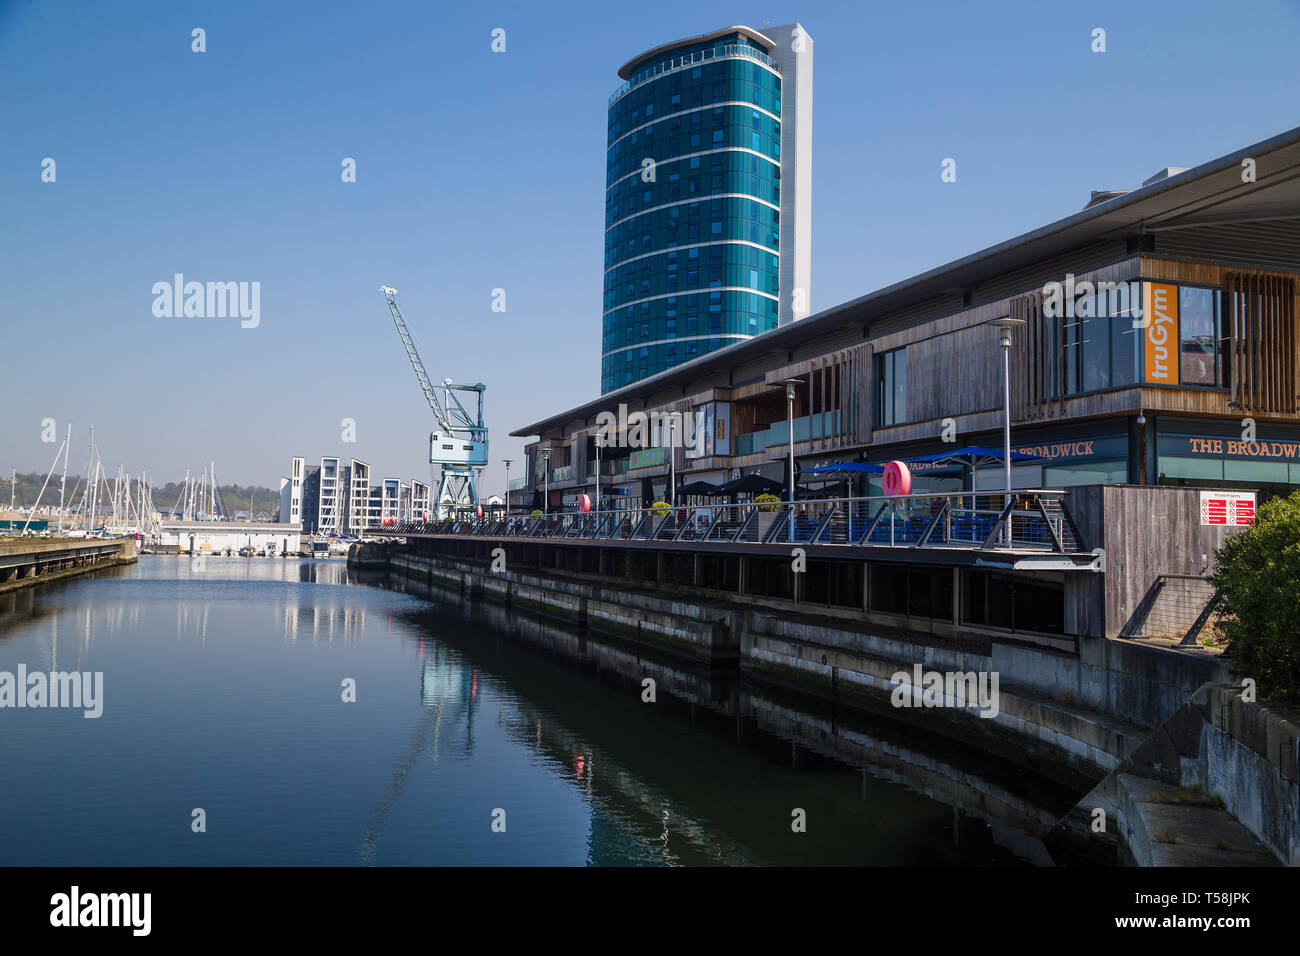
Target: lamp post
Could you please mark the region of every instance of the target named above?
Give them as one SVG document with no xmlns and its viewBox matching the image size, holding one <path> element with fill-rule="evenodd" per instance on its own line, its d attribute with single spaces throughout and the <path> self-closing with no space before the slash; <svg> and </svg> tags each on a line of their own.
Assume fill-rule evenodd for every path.
<svg viewBox="0 0 1300 956">
<path fill-rule="evenodd" d="M 512 459 L 503 459 L 502 461 L 505 466 L 505 515 L 508 519 L 510 512 L 510 485 L 509 472 Z"/>
<path fill-rule="evenodd" d="M 595 478 L 595 492 L 594 511 L 600 512 L 600 477 L 602 440 L 598 429 L 595 438 L 596 461 Z"/>
<path fill-rule="evenodd" d="M 674 432 L 675 423 L 671 413 L 668 417 L 669 435 L 667 452 L 669 460 L 670 471 L 669 472 L 669 490 L 668 499 L 671 506 L 675 507 L 675 455 Z"/>
<path fill-rule="evenodd" d="M 793 541 L 794 537 L 795 466 L 793 424 L 793 411 L 796 386 L 801 386 L 805 383 L 799 378 L 789 378 L 781 381 L 786 387 L 788 430 L 789 479 L 789 499 L 790 515 L 788 525 L 788 540 Z"/>
<path fill-rule="evenodd" d="M 543 449 L 544 465 L 544 493 L 543 508 L 544 516 L 549 515 L 549 467 L 550 449 Z"/>
<path fill-rule="evenodd" d="M 1013 329 L 1026 324 L 1025 320 L 1007 316 L 988 323 L 1000 331 L 1000 345 L 1003 351 L 1004 377 L 1004 487 L 1005 494 L 1004 509 L 1010 501 L 1011 483 L 1010 396 L 1010 363 L 1011 333 Z M 1006 525 L 1005 540 L 1009 548 L 1011 541 L 1011 522 L 1009 514 Z"/>
</svg>

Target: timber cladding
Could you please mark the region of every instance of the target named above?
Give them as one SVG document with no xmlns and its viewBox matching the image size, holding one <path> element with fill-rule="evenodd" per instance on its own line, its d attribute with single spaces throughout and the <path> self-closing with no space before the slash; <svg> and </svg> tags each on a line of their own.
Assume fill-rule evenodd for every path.
<svg viewBox="0 0 1300 956">
<path fill-rule="evenodd" d="M 1243 411 L 1292 415 L 1300 409 L 1296 401 L 1300 392 L 1300 335 L 1297 330 L 1297 318 L 1300 314 L 1300 276 L 1292 273 L 1259 271 L 1215 264 L 1142 257 L 1141 273 L 1144 278 L 1160 281 L 1221 287 L 1224 291 L 1223 309 L 1230 357 L 1230 398 L 1236 408 L 1229 408 L 1222 393 L 1184 392 L 1193 407 L 1176 407 L 1181 411 L 1228 414 Z"/>
<path fill-rule="evenodd" d="M 788 378 L 803 378 L 807 385 L 800 390 L 800 407 L 807 413 L 815 414 L 839 412 L 839 428 L 808 442 L 809 452 L 830 451 L 870 443 L 872 431 L 872 345 L 864 343 L 793 362 L 767 371 L 764 378 L 769 388 Z"/>
<path fill-rule="evenodd" d="M 1202 575 L 1212 570 L 1214 550 L 1229 536 L 1245 529 L 1200 524 L 1200 489 L 1157 486 L 1106 486 L 1072 491 L 1087 506 L 1079 510 L 1086 515 L 1100 493 L 1103 503 L 1101 514 L 1103 546 L 1105 550 L 1105 637 L 1118 637 L 1161 574 Z M 1095 532 L 1095 522 L 1088 529 Z"/>
</svg>

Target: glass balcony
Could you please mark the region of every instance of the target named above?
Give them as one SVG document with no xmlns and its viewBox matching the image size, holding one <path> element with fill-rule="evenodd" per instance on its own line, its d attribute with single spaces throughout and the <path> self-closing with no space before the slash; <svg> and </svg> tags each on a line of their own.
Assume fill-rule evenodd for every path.
<svg viewBox="0 0 1300 956">
<path fill-rule="evenodd" d="M 774 445 L 784 445 L 789 443 L 789 423 L 784 420 L 771 424 L 768 428 L 747 434 L 735 436 L 736 455 L 744 455 L 759 452 Z M 837 410 L 794 419 L 794 441 L 798 443 L 816 439 L 831 437 L 840 434 L 840 412 Z"/>
</svg>

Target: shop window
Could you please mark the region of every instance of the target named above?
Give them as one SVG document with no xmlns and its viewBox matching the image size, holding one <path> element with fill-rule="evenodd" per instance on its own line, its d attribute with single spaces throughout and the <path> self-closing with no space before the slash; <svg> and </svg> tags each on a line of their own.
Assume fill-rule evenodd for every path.
<svg viewBox="0 0 1300 956">
<path fill-rule="evenodd" d="M 1044 466 L 1042 474 L 1042 486 L 1048 488 L 1061 488 L 1085 485 L 1102 484 L 1122 484 L 1127 482 L 1128 478 L 1127 460 L 1120 459 L 1108 461 L 1085 461 L 1059 466 Z"/>
</svg>

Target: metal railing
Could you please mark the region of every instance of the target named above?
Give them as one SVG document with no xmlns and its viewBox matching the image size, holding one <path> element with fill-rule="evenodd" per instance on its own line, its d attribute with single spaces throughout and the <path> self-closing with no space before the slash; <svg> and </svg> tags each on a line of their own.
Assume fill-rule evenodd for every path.
<svg viewBox="0 0 1300 956">
<path fill-rule="evenodd" d="M 747 57 L 764 64 L 777 73 L 781 72 L 779 67 L 773 59 L 755 47 L 741 44 L 731 44 L 718 48 L 711 48 L 694 52 L 657 65 L 637 73 L 619 87 L 610 96 L 606 107 L 610 107 L 623 96 L 642 83 L 657 76 L 698 63 L 717 58 Z"/>
<path fill-rule="evenodd" d="M 669 508 L 628 509 L 487 518 L 448 518 L 441 521 L 390 529 L 389 534 L 409 533 L 552 539 L 563 538 L 684 542 L 697 541 L 760 544 L 784 543 L 881 547 L 960 547 L 984 550 L 1032 550 L 1076 554 L 1084 551 L 1073 523 L 1061 504 L 1067 493 L 1059 490 L 1020 490 L 1009 493 L 930 493 L 893 497 L 852 497 L 786 502 L 751 502 L 740 504 L 682 504 Z"/>
</svg>

